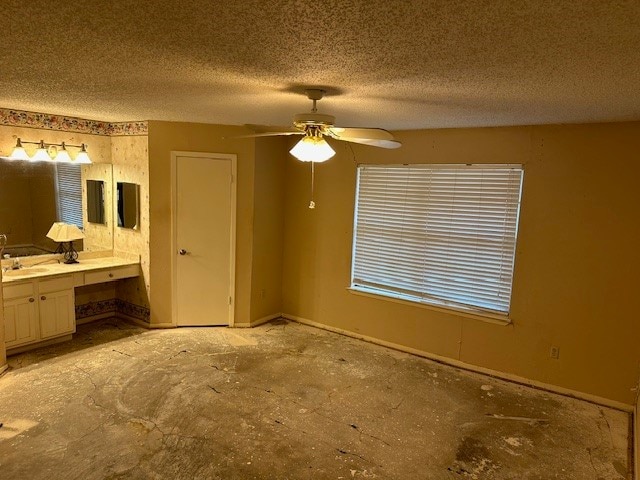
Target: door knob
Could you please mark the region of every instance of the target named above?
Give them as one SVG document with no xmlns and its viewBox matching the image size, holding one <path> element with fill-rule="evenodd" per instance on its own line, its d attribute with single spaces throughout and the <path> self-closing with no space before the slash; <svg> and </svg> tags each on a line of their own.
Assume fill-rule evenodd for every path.
<svg viewBox="0 0 640 480">
<path fill-rule="evenodd" d="M 179 252 L 180 255 L 186 255 L 188 252 L 184 249 L 180 249 Z"/>
</svg>

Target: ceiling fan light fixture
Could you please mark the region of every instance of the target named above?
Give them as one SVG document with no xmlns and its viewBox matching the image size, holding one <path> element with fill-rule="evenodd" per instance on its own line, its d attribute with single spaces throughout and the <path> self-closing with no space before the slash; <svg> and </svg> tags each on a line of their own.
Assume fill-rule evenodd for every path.
<svg viewBox="0 0 640 480">
<path fill-rule="evenodd" d="M 336 153 L 326 141 L 321 136 L 305 136 L 290 150 L 290 154 L 299 160 L 305 162 L 313 162 L 318 163 L 323 162 L 333 157 Z"/>
</svg>

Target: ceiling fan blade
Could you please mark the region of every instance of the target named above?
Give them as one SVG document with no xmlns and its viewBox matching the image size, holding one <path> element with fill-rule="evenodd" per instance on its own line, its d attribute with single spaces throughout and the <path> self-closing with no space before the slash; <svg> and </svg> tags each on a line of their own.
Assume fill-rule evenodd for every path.
<svg viewBox="0 0 640 480">
<path fill-rule="evenodd" d="M 402 146 L 401 142 L 394 140 L 381 140 L 377 139 L 355 138 L 344 138 L 336 137 L 337 140 L 367 145 L 377 147 L 389 149 L 394 149 L 398 148 Z"/>
<path fill-rule="evenodd" d="M 330 127 L 328 131 L 329 136 L 338 140 L 391 149 L 400 147 L 401 143 L 389 132 L 387 130 L 375 128 L 361 128 L 339 127 Z"/>
<path fill-rule="evenodd" d="M 251 134 L 233 136 L 228 138 L 253 138 L 258 137 L 279 136 L 300 135 L 304 135 L 304 132 L 298 131 L 283 131 L 279 132 L 262 132 Z"/>
</svg>

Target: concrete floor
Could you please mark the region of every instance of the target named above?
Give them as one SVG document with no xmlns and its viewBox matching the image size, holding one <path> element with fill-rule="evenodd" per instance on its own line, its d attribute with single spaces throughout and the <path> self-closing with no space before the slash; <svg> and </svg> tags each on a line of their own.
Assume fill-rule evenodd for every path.
<svg viewBox="0 0 640 480">
<path fill-rule="evenodd" d="M 20 479 L 334 479 L 370 478 L 381 479 L 627 479 L 629 415 L 618 411 L 475 374 L 324 331 L 281 320 L 253 329 L 204 328 L 148 331 L 120 321 L 110 320 L 81 326 L 71 342 L 10 357 L 11 370 L 0 379 L 0 479 Z"/>
</svg>

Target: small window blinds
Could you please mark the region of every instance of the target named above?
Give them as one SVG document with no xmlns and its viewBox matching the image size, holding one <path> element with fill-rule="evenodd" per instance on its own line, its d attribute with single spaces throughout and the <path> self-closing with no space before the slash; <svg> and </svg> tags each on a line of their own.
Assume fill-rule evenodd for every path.
<svg viewBox="0 0 640 480">
<path fill-rule="evenodd" d="M 358 167 L 358 182 L 355 218 L 352 275 L 352 288 L 414 301 L 507 316 L 509 311 L 523 171 L 520 165 L 421 165 L 362 165 Z"/>
<path fill-rule="evenodd" d="M 82 194 L 81 171 L 81 165 L 77 164 L 63 163 L 56 163 L 58 216 L 60 221 L 78 226 L 79 228 L 83 228 L 82 215 Z"/>
</svg>

